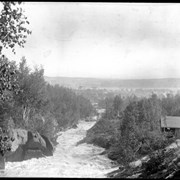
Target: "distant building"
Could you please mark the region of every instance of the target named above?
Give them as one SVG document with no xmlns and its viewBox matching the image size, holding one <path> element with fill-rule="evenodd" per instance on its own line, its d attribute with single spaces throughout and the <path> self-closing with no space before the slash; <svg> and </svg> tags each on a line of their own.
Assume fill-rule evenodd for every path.
<svg viewBox="0 0 180 180">
<path fill-rule="evenodd" d="M 180 138 L 180 116 L 165 116 L 167 117 L 162 117 L 161 120 L 161 128 L 163 132 L 169 132 L 169 135 L 175 136 L 176 138 Z"/>
</svg>

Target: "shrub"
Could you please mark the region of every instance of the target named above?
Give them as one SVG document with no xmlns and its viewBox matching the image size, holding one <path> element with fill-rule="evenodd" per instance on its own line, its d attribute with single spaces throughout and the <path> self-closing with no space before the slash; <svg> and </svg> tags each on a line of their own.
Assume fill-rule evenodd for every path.
<svg viewBox="0 0 180 180">
<path fill-rule="evenodd" d="M 1 156 L 4 156 L 6 152 L 7 152 L 11 150 L 11 142 L 10 144 L 11 139 L 10 139 L 7 134 L 4 130 L 3 131 L 1 127 L 0 130 L 0 152 Z"/>
</svg>

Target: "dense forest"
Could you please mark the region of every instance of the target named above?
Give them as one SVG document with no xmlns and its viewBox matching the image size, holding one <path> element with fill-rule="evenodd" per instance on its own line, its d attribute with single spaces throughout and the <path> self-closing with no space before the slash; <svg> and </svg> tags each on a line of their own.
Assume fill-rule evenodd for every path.
<svg viewBox="0 0 180 180">
<path fill-rule="evenodd" d="M 11 91 L 7 89 L 3 91 L 3 95 L 0 101 L 0 125 L 3 129 L 12 128 L 21 128 L 33 131 L 37 131 L 42 134 L 50 138 L 54 136 L 57 131 L 63 128 L 71 127 L 77 123 L 79 119 L 85 118 L 91 115 L 94 111 L 90 101 L 79 95 L 77 95 L 70 88 L 61 87 L 58 85 L 53 86 L 47 83 L 44 79 L 44 72 L 43 68 L 39 67 L 35 67 L 34 69 L 30 69 L 27 65 L 25 57 L 23 57 L 18 65 L 15 62 L 11 61 L 4 57 L 1 61 L 1 71 L 3 71 L 3 67 L 6 67 L 5 71 L 9 71 L 9 74 L 10 84 L 6 86 L 11 86 L 14 88 Z"/>
<path fill-rule="evenodd" d="M 169 139 L 167 138 L 166 133 L 161 132 L 161 126 L 160 121 L 161 117 L 167 115 L 176 116 L 180 116 L 180 95 L 167 94 L 167 96 L 160 99 L 156 94 L 152 94 L 152 96 L 148 98 L 139 98 L 134 96 L 123 98 L 119 95 L 114 97 L 105 98 L 101 103 L 106 110 L 102 117 L 92 128 L 88 130 L 87 135 L 84 141 L 106 148 L 105 154 L 106 152 L 111 160 L 115 160 L 121 164 L 126 164 L 143 156 L 158 149 L 163 148 L 173 141 L 173 138 Z"/>
</svg>

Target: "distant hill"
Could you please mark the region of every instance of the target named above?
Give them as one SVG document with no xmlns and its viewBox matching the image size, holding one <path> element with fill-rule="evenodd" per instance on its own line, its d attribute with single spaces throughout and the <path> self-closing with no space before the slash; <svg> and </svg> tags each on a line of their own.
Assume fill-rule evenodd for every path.
<svg viewBox="0 0 180 180">
<path fill-rule="evenodd" d="M 66 77 L 49 77 L 45 76 L 45 80 L 49 83 L 53 85 L 58 84 L 61 86 L 69 87 L 73 88 L 77 88 L 81 87 L 86 88 L 180 88 L 180 78 L 174 78 L 154 79 L 123 79 L 125 80 L 119 79 L 110 79 L 86 78 Z"/>
</svg>

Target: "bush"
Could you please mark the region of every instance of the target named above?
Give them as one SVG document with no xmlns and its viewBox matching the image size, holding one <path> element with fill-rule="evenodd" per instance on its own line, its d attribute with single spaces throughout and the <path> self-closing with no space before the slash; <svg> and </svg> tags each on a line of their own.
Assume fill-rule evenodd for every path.
<svg viewBox="0 0 180 180">
<path fill-rule="evenodd" d="M 4 156 L 6 152 L 10 151 L 11 149 L 11 142 L 10 144 L 11 140 L 8 136 L 6 132 L 0 128 L 0 152 L 1 156 Z"/>
</svg>

